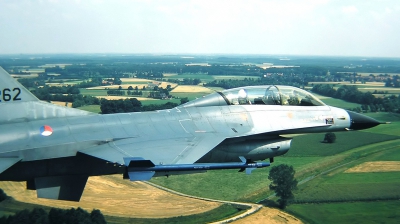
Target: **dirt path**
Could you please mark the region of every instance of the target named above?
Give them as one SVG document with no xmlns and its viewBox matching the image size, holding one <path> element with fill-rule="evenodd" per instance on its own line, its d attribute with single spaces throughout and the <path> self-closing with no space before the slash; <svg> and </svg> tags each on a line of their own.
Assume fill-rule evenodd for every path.
<svg viewBox="0 0 400 224">
<path fill-rule="evenodd" d="M 271 224 L 276 224 L 285 223 L 298 224 L 302 223 L 301 221 L 293 216 L 281 211 L 277 209 L 272 208 L 262 207 L 259 211 L 254 214 L 251 215 L 239 220 L 231 222 L 237 224 L 249 224 L 247 223 L 256 224 L 262 224 L 266 223 Z"/>
</svg>

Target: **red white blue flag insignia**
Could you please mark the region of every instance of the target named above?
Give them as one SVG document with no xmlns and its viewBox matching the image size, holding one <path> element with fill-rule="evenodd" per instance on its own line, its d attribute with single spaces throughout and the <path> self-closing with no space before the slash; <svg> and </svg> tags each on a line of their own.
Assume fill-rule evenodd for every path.
<svg viewBox="0 0 400 224">
<path fill-rule="evenodd" d="M 53 133 L 53 129 L 49 126 L 47 125 L 45 125 L 40 128 L 40 132 L 42 136 L 49 136 Z"/>
</svg>

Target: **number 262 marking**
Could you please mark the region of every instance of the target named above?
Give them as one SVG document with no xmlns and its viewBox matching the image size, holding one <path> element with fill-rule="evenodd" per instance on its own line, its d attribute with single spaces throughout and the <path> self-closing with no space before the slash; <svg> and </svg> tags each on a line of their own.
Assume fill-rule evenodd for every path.
<svg viewBox="0 0 400 224">
<path fill-rule="evenodd" d="M 19 96 L 21 92 L 20 88 L 13 88 L 12 90 L 8 88 L 4 88 L 4 89 L 0 91 L 0 103 L 3 99 L 3 101 L 17 101 L 22 99 L 20 98 L 19 97 Z"/>
</svg>

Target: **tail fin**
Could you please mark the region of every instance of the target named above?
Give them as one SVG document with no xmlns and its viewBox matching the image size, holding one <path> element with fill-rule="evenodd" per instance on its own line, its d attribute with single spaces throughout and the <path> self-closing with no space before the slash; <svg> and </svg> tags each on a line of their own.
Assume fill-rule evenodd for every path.
<svg viewBox="0 0 400 224">
<path fill-rule="evenodd" d="M 92 115 L 92 113 L 76 109 L 56 105 L 41 101 L 33 95 L 30 91 L 25 88 L 5 71 L 4 69 L 0 67 L 0 110 L 1 114 L 0 119 L 0 124 L 5 123 L 26 121 L 59 117 L 68 117 L 77 116 Z"/>
<path fill-rule="evenodd" d="M 39 99 L 35 97 L 32 93 L 23 86 L 12 77 L 1 67 L 0 68 L 0 104 L 16 102 L 33 101 L 39 101 Z"/>
</svg>

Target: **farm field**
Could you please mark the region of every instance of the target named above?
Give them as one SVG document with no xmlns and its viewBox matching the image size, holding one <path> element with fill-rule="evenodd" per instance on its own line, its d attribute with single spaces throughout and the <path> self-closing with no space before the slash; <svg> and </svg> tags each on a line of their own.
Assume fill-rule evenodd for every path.
<svg viewBox="0 0 400 224">
<path fill-rule="evenodd" d="M 75 202 L 40 199 L 36 198 L 36 191 L 32 191 L 26 190 L 25 182 L 0 182 L 0 188 L 4 190 L 6 194 L 21 202 L 62 208 L 80 207 L 89 211 L 93 209 L 100 209 L 103 214 L 110 216 L 117 216 L 143 218 L 162 218 L 180 216 L 184 216 L 206 212 L 217 208 L 223 204 L 188 198 L 172 194 L 141 182 L 132 182 L 122 179 L 122 175 L 110 175 L 112 176 L 90 177 L 86 186 L 80 202 Z"/>
<path fill-rule="evenodd" d="M 330 223 L 334 224 L 339 223 L 369 223 L 373 224 L 378 223 L 397 223 L 400 218 L 400 200 L 395 201 L 382 201 L 364 202 L 330 203 L 306 204 L 298 204 L 290 205 L 286 210 L 296 217 L 301 219 L 308 223 Z"/>
<path fill-rule="evenodd" d="M 357 149 L 353 149 L 353 159 L 337 169 L 327 172 L 316 177 L 303 185 L 299 186 L 299 190 L 295 194 L 296 200 L 295 204 L 289 206 L 288 211 L 297 217 L 311 223 L 336 223 L 340 222 L 367 223 L 397 223 L 400 213 L 396 208 L 400 205 L 399 201 L 400 195 L 400 151 L 399 140 L 386 141 L 381 144 L 376 144 L 364 146 Z M 362 149 L 357 152 L 354 151 Z"/>
<path fill-rule="evenodd" d="M 100 107 L 100 105 L 85 105 L 87 106 L 78 107 L 77 109 L 83 110 L 95 113 L 99 113 L 101 112 Z"/>
<path fill-rule="evenodd" d="M 180 74 L 164 77 L 164 79 L 176 79 L 180 80 L 187 79 L 200 79 L 204 82 L 214 81 L 214 77 L 205 73 L 182 73 L 184 74 Z"/>
</svg>

